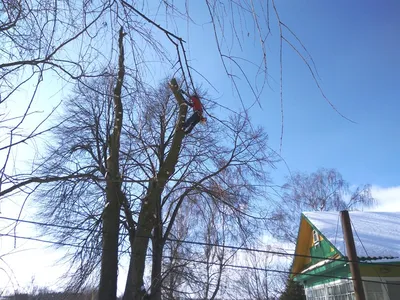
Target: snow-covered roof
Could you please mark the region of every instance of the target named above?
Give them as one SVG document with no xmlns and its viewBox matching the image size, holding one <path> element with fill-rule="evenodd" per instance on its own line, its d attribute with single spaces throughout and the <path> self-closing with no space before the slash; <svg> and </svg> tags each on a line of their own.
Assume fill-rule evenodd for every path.
<svg viewBox="0 0 400 300">
<path fill-rule="evenodd" d="M 319 267 L 323 266 L 332 262 L 332 259 L 328 259 L 326 260 L 322 260 L 317 263 L 310 266 L 302 271 L 300 272 L 302 273 L 306 273 Z"/>
<path fill-rule="evenodd" d="M 358 257 L 371 257 L 400 258 L 400 212 L 368 212 L 353 211 L 349 212 L 353 233 L 357 254 Z M 320 233 L 333 244 L 342 254 L 346 256 L 346 248 L 344 242 L 341 220 L 339 212 L 303 212 L 304 215 Z"/>
</svg>

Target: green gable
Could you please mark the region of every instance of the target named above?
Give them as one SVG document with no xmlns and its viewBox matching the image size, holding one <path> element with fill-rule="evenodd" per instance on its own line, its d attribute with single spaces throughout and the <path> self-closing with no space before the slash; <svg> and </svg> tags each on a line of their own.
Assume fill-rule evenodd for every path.
<svg viewBox="0 0 400 300">
<path fill-rule="evenodd" d="M 339 277 L 347 278 L 350 273 L 349 267 L 345 266 L 345 262 L 341 260 L 334 261 L 335 258 L 339 259 L 343 257 L 342 253 L 314 226 L 306 216 L 302 214 L 302 218 L 306 220 L 311 229 L 307 232 L 308 238 L 304 240 L 309 241 L 311 236 L 311 241 L 306 249 L 307 253 L 297 253 L 310 256 L 309 261 L 303 265 L 302 271 L 305 271 L 304 274 L 299 274 L 294 276 L 294 280 L 302 283 L 307 287 L 309 287 L 318 284 L 334 281 Z M 314 230 L 317 235 L 318 236 L 314 236 Z M 326 260 L 328 259 L 332 259 L 332 261 Z M 315 239 L 315 238 L 317 238 L 317 243 Z M 298 243 L 302 241 L 298 241 Z"/>
</svg>

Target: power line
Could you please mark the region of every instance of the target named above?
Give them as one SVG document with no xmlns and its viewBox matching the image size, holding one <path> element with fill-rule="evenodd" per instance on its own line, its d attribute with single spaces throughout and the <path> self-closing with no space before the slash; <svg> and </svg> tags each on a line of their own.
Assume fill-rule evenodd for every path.
<svg viewBox="0 0 400 300">
<path fill-rule="evenodd" d="M 19 219 L 15 218 L 11 218 L 2 216 L 0 216 L 0 219 L 11 221 L 13 221 L 17 223 L 24 223 L 36 225 L 41 226 L 55 227 L 65 229 L 77 230 L 82 231 L 90 231 L 93 230 L 89 228 L 85 228 L 74 226 L 62 225 L 46 223 L 35 221 Z"/>
<path fill-rule="evenodd" d="M 196 245 L 201 246 L 210 246 L 234 250 L 261 253 L 287 257 L 296 257 L 316 259 L 331 261 L 339 261 L 347 263 L 352 261 L 344 258 L 329 258 L 318 256 L 309 255 L 293 253 L 289 253 L 280 251 L 266 250 L 254 248 L 246 247 L 242 247 L 230 245 L 225 245 L 214 243 L 210 243 L 194 241 L 176 239 L 172 238 L 167 238 L 168 241 L 173 242 Z M 42 226 L 54 227 L 59 228 L 76 230 L 85 231 L 93 231 L 92 229 L 73 226 L 62 225 L 56 224 L 52 224 L 40 222 L 6 217 L 0 216 L 0 219 Z M 48 243 L 56 243 L 61 246 L 81 247 L 82 248 L 88 247 L 91 248 L 90 246 L 84 246 L 77 244 L 70 244 L 62 242 L 55 242 L 43 240 L 43 242 Z M 369 262 L 361 262 L 362 264 L 379 265 L 389 266 L 396 267 L 400 267 L 400 265 L 385 263 L 375 263 L 371 261 Z M 154 238 L 151 236 L 135 236 L 141 238 Z M 31 237 L 22 237 L 28 239 L 36 239 Z M 13 235 L 7 235 L 1 234 L 4 236 L 15 236 Z M 360 261 L 356 262 L 360 263 Z"/>
<path fill-rule="evenodd" d="M 212 246 L 230 249 L 235 250 L 239 250 L 257 252 L 269 254 L 284 255 L 295 255 L 285 252 L 275 251 L 269 250 L 255 249 L 257 248 L 241 247 L 228 245 L 224 245 L 213 243 L 208 243 L 193 241 L 183 240 L 171 238 L 167 238 L 168 241 L 175 242 L 198 245 L 201 246 Z M 58 228 L 75 230 L 84 231 L 93 231 L 93 229 L 85 228 L 74 226 L 63 225 L 46 223 L 35 221 L 19 219 L 0 216 L 0 219 L 11 221 L 36 225 L 41 226 L 45 226 Z M 136 235 L 137 237 L 148 238 L 152 238 L 152 236 L 140 236 Z M 279 248 L 283 250 L 294 251 L 294 249 L 285 249 Z"/>
<path fill-rule="evenodd" d="M 101 248 L 99 248 L 91 246 L 86 246 L 77 244 L 73 244 L 64 242 L 52 241 L 39 238 L 23 236 L 21 236 L 10 234 L 4 234 L 0 233 L 0 237 L 8 237 L 20 239 L 28 240 L 45 243 L 56 245 L 73 247 L 77 248 L 81 248 L 91 250 L 101 250 Z"/>
<path fill-rule="evenodd" d="M 354 280 L 350 277 L 338 276 L 327 275 L 311 274 L 304 274 L 300 272 L 295 272 L 283 270 L 275 269 L 264 268 L 251 266 L 246 266 L 234 264 L 223 263 L 224 267 L 249 270 L 262 271 L 276 273 L 281 273 L 295 275 L 305 275 L 313 277 L 317 277 L 337 279 L 348 280 Z M 9 234 L 0 234 L 0 237 L 4 236 L 9 237 L 23 239 L 52 244 L 67 246 L 77 247 L 81 247 L 80 245 L 61 242 L 50 241 L 32 237 L 16 236 Z M 212 262 L 195 259 L 191 258 L 187 258 L 168 256 L 163 255 L 163 258 L 170 259 L 178 260 L 182 260 L 194 263 L 213 265 L 219 266 L 221 264 L 217 262 Z M 362 279 L 363 282 L 382 283 L 381 281 L 373 280 Z M 400 283 L 390 282 L 385 282 L 385 284 L 392 285 L 400 285 Z M 102 250 L 99 248 L 87 246 L 83 248 L 86 248 L 100 250 Z M 152 257 L 152 255 L 145 255 L 148 257 Z"/>
<path fill-rule="evenodd" d="M 280 273 L 295 275 L 305 275 L 313 277 L 319 277 L 337 279 L 341 279 L 351 281 L 354 279 L 351 277 L 338 276 L 328 275 L 308 274 L 304 274 L 300 272 L 295 272 L 282 270 L 265 268 L 257 267 L 245 266 L 241 265 L 231 264 L 222 263 L 222 265 L 225 267 L 253 270 L 260 271 Z M 215 265 L 219 266 L 221 263 L 215 262 L 209 262 L 205 261 L 186 258 L 176 258 L 169 256 L 163 256 L 163 258 L 166 258 L 180 260 L 185 260 L 191 262 L 203 264 Z M 383 283 L 381 281 L 362 279 L 363 282 L 379 283 Z M 385 283 L 385 284 L 389 284 L 396 285 L 400 286 L 400 283 L 390 282 L 392 283 L 386 282 Z"/>
<path fill-rule="evenodd" d="M 361 245 L 367 256 L 368 256 L 367 250 L 366 249 L 362 241 L 359 236 L 357 231 L 350 217 L 349 218 L 350 222 L 352 227 L 353 228 L 356 235 L 361 244 Z M 381 281 L 382 281 L 382 279 L 378 271 L 374 268 L 372 268 L 378 276 Z M 388 288 L 386 285 L 384 286 L 388 297 L 389 297 L 389 293 Z"/>
</svg>

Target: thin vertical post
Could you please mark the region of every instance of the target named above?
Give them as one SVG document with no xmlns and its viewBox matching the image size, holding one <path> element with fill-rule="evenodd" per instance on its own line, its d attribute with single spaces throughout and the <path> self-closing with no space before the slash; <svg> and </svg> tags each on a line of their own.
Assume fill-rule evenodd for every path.
<svg viewBox="0 0 400 300">
<path fill-rule="evenodd" d="M 354 240 L 349 214 L 347 210 L 345 210 L 340 212 L 341 216 L 342 228 L 344 236 L 345 246 L 346 244 L 346 250 L 350 265 L 350 269 L 352 276 L 356 300 L 366 300 L 365 295 L 361 278 L 361 275 L 358 263 L 358 259 L 355 246 Z"/>
</svg>

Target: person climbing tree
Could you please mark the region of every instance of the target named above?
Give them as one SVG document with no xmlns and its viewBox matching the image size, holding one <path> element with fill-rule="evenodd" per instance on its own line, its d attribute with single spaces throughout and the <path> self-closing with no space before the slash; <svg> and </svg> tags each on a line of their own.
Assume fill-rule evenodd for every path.
<svg viewBox="0 0 400 300">
<path fill-rule="evenodd" d="M 206 118 L 203 117 L 203 108 L 200 100 L 198 95 L 196 93 L 191 96 L 190 96 L 185 92 L 182 90 L 180 90 L 181 94 L 190 97 L 190 102 L 185 99 L 184 99 L 186 104 L 191 107 L 193 108 L 193 113 L 185 122 L 182 127 L 182 130 L 184 130 L 185 134 L 189 134 L 196 125 L 200 122 L 204 124 L 206 122 Z"/>
</svg>

